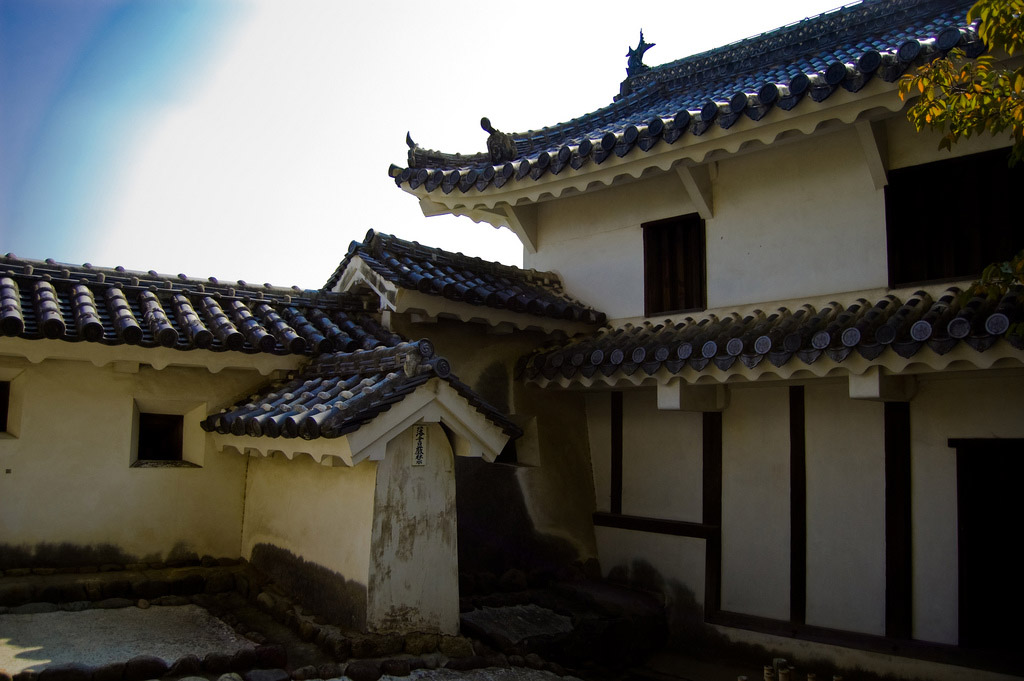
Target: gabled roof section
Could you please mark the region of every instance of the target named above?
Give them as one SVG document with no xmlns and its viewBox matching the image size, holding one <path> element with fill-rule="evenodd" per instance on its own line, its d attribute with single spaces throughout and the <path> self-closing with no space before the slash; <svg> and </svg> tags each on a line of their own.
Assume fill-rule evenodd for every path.
<svg viewBox="0 0 1024 681">
<path fill-rule="evenodd" d="M 313 360 L 303 371 L 283 382 L 268 387 L 266 391 L 248 397 L 232 407 L 210 416 L 202 422 L 203 429 L 209 432 L 242 437 L 314 440 L 330 440 L 355 433 L 372 422 L 390 417 L 382 416 L 433 381 L 441 381 L 449 393 L 466 404 L 505 437 L 518 437 L 522 433 L 518 427 L 453 375 L 447 359 L 434 356 L 433 344 L 426 339 L 413 343 L 403 342 L 366 351 L 324 354 Z M 434 394 L 421 401 L 430 402 L 438 392 L 435 388 Z M 269 450 L 282 445 L 261 445 Z M 305 445 L 297 444 L 289 447 L 302 449 Z"/>
<path fill-rule="evenodd" d="M 862 298 L 841 302 L 833 301 L 818 307 L 808 304 L 767 313 L 758 310 L 707 315 L 660 323 L 627 324 L 559 345 L 542 348 L 519 360 L 519 378 L 543 385 L 582 386 L 604 383 L 681 380 L 687 383 L 720 383 L 740 379 L 754 380 L 764 375 L 787 378 L 809 375 L 825 375 L 837 370 L 860 373 L 876 365 L 898 374 L 917 364 L 922 369 L 943 369 L 958 363 L 965 367 L 988 367 L 999 361 L 1024 364 L 1024 337 L 1020 323 L 1024 320 L 1024 288 L 1016 286 L 1000 299 L 978 296 L 964 302 L 959 289 L 894 293 L 873 301 Z"/>
<path fill-rule="evenodd" d="M 419 306 L 431 308 L 426 313 L 443 308 L 448 313 L 466 320 L 482 318 L 496 323 L 498 312 L 509 312 L 520 318 L 516 323 L 521 328 L 536 326 L 562 328 L 568 325 L 592 327 L 604 323 L 605 315 L 566 295 L 556 274 L 518 268 L 429 247 L 370 230 L 362 242 L 352 242 L 347 254 L 325 285 L 325 291 L 339 286 L 347 290 L 358 280 L 369 282 L 394 310 L 402 311 Z M 530 321 L 526 315 L 543 320 Z M 413 294 L 403 299 L 403 291 Z"/>
<path fill-rule="evenodd" d="M 0 335 L 31 340 L 49 339 L 100 344 L 255 354 L 305 355 L 342 350 L 368 349 L 398 341 L 370 315 L 377 310 L 367 298 L 347 294 L 222 282 L 212 278 L 202 280 L 133 271 L 22 259 L 9 254 L 0 259 Z"/>
<path fill-rule="evenodd" d="M 515 159 L 499 161 L 486 153 L 465 156 L 422 149 L 407 138 L 410 148 L 407 168 L 392 166 L 389 172 L 399 186 L 421 195 L 471 194 L 550 179 L 557 174 L 587 173 L 610 159 L 638 153 L 656 155 L 671 145 L 687 146 L 712 129 L 729 129 L 743 117 L 762 125 L 778 118 L 774 110 L 789 111 L 802 102 L 802 111 L 820 106 L 838 91 L 858 92 L 875 78 L 891 84 L 911 66 L 958 46 L 974 57 L 985 49 L 973 28 L 965 25 L 965 15 L 974 0 L 864 0 L 767 33 L 657 67 L 625 79 L 613 104 L 575 119 L 540 130 L 509 134 L 516 150 Z"/>
</svg>

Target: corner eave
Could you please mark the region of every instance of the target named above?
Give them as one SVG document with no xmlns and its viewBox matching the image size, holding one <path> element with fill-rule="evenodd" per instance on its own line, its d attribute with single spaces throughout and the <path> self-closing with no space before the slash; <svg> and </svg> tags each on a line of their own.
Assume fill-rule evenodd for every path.
<svg viewBox="0 0 1024 681">
<path fill-rule="evenodd" d="M 810 136 L 835 122 L 851 125 L 860 120 L 877 118 L 902 109 L 904 104 L 898 97 L 896 84 L 873 78 L 859 92 L 837 91 L 825 103 L 803 102 L 791 111 L 775 109 L 761 122 L 743 118 L 727 129 L 714 125 L 699 137 L 689 135 L 672 144 L 663 141 L 647 152 L 635 147 L 623 157 L 611 155 L 600 165 L 589 163 L 578 170 L 567 167 L 557 175 L 548 174 L 536 180 L 526 179 L 510 182 L 500 188 L 489 186 L 484 190 L 471 189 L 464 193 L 456 189 L 446 195 L 441 188 L 428 192 L 423 184 L 415 189 L 403 184 L 403 190 L 417 197 L 424 216 L 447 214 L 466 216 L 475 221 L 508 228 L 517 234 L 529 248 L 535 249 L 535 233 L 531 234 L 529 216 L 525 224 L 517 217 L 525 207 L 535 203 L 639 178 L 652 171 L 666 172 L 678 165 L 699 166 L 716 153 L 735 154 L 753 146 L 767 146 L 794 132 Z"/>
</svg>

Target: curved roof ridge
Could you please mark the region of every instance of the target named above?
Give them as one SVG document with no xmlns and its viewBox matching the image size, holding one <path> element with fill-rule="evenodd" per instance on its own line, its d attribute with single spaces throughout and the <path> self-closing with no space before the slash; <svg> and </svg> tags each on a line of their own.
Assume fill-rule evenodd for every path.
<svg viewBox="0 0 1024 681">
<path fill-rule="evenodd" d="M 672 145 L 684 135 L 700 136 L 713 125 L 729 129 L 742 115 L 759 122 L 774 108 L 790 110 L 806 97 L 819 104 L 841 89 L 856 93 L 874 77 L 892 83 L 909 68 L 958 46 L 974 57 L 986 48 L 964 18 L 973 0 L 862 0 L 785 26 L 655 67 L 624 80 L 613 103 L 563 123 L 520 133 L 510 133 L 518 156 L 509 162 L 494 162 L 485 154 L 463 156 L 426 150 L 412 145 L 407 168 L 392 167 L 388 172 L 399 186 L 447 193 L 478 191 L 528 179 L 550 178 L 568 168 L 578 171 L 587 164 L 600 164 L 613 155 L 621 157 L 638 147 L 646 153 L 662 141 Z"/>
<path fill-rule="evenodd" d="M 276 286 L 269 283 L 253 284 L 240 279 L 236 282 L 222 281 L 212 276 L 205 279 L 190 277 L 182 273 L 175 275 L 161 274 L 155 271 L 130 270 L 121 266 L 111 267 L 95 266 L 88 262 L 81 265 L 60 262 L 50 258 L 41 260 L 18 257 L 11 252 L 0 257 L 0 275 L 36 278 L 48 277 L 54 280 L 83 281 L 89 284 L 152 286 L 175 292 L 202 292 L 242 298 L 249 297 L 270 301 L 283 300 L 294 302 L 307 299 L 339 302 L 346 296 L 294 286 Z"/>
</svg>

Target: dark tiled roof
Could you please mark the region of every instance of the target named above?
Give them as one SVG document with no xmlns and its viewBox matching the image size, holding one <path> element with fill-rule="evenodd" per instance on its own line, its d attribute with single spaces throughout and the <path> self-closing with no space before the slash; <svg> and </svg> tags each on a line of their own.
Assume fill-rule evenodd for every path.
<svg viewBox="0 0 1024 681">
<path fill-rule="evenodd" d="M 351 353 L 333 353 L 319 356 L 295 378 L 270 387 L 266 392 L 248 397 L 230 409 L 210 416 L 201 423 L 204 430 L 239 435 L 313 439 L 338 437 L 354 431 L 432 379 L 445 380 L 469 403 L 511 437 L 519 437 L 521 430 L 452 374 L 448 360 L 433 356 L 433 345 L 425 339 L 415 343 L 400 342 L 392 346 Z"/>
<path fill-rule="evenodd" d="M 959 289 L 951 288 L 935 299 L 922 290 L 902 300 L 891 294 L 873 303 L 861 298 L 845 306 L 834 301 L 819 309 L 806 305 L 793 311 L 783 308 L 769 314 L 758 311 L 745 316 L 734 313 L 720 318 L 713 314 L 676 323 L 629 325 L 616 329 L 606 328 L 596 334 L 559 346 L 541 349 L 519 361 L 520 377 L 528 380 L 588 378 L 598 375 L 652 375 L 663 369 L 672 374 L 702 371 L 712 365 L 725 372 L 735 368 L 753 369 L 765 361 L 778 368 L 797 360 L 809 366 L 824 356 L 841 363 L 854 352 L 871 362 L 887 351 L 909 359 L 925 346 L 941 356 L 962 343 L 981 353 L 990 348 L 1010 330 L 1007 340 L 1017 349 L 1024 349 L 1024 337 L 1019 322 L 1024 321 L 1024 288 L 1017 286 L 1000 299 L 976 297 L 962 303 Z"/>
<path fill-rule="evenodd" d="M 646 152 L 662 143 L 674 144 L 685 134 L 698 136 L 714 125 L 729 129 L 742 115 L 758 122 L 775 107 L 788 110 L 807 98 L 820 103 L 840 88 L 855 92 L 876 76 L 891 83 L 913 65 L 958 46 L 974 57 L 985 49 L 974 30 L 965 24 L 965 15 L 974 0 L 864 0 L 770 32 L 651 69 L 624 81 L 615 103 L 579 118 L 536 131 L 511 134 L 519 160 L 494 164 L 487 153 L 464 156 L 421 149 L 407 138 L 410 148 L 407 168 L 392 166 L 389 172 L 398 185 L 446 192 L 499 187 L 514 180 L 535 179 L 593 163 L 598 165 L 613 155 L 621 157 L 637 147 Z"/>
<path fill-rule="evenodd" d="M 280 354 L 308 354 L 338 350 L 367 349 L 397 340 L 369 315 L 366 300 L 353 295 L 218 282 L 215 278 L 201 280 L 130 271 L 21 259 L 8 255 L 0 259 L 0 334 L 31 339 L 49 338 L 75 342 L 83 341 L 113 345 L 128 344 L 149 347 L 161 346 L 183 350 L 201 348 L 217 351 L 265 352 Z"/>
<path fill-rule="evenodd" d="M 334 287 L 355 258 L 361 259 L 375 272 L 396 286 L 471 304 L 553 318 L 599 324 L 605 323 L 605 315 L 567 296 L 563 291 L 561 281 L 556 274 L 522 269 L 425 246 L 370 230 L 362 243 L 352 241 L 348 253 L 325 285 L 325 290 Z"/>
</svg>

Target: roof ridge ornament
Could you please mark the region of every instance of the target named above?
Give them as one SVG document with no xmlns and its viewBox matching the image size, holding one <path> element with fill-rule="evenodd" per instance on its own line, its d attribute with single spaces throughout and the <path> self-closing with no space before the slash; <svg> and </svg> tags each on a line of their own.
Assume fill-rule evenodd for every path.
<svg viewBox="0 0 1024 681">
<path fill-rule="evenodd" d="M 640 39 L 636 48 L 629 48 L 626 56 L 628 57 L 627 68 L 627 78 L 649 71 L 651 67 L 643 63 L 643 57 L 645 52 L 657 44 L 651 43 L 647 43 L 644 39 L 642 28 L 640 34 Z"/>
<path fill-rule="evenodd" d="M 518 152 L 514 141 L 511 135 L 501 132 L 493 127 L 487 116 L 481 119 L 481 126 L 483 130 L 489 133 L 487 141 L 487 148 L 490 159 L 493 164 L 500 164 L 518 159 Z"/>
</svg>

